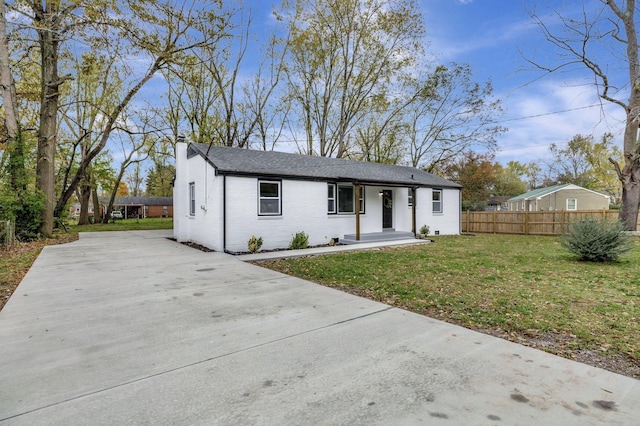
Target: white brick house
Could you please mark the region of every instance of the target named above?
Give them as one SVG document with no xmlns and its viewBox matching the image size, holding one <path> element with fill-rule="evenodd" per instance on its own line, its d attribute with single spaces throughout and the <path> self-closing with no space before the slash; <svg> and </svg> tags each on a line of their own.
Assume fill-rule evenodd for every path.
<svg viewBox="0 0 640 426">
<path fill-rule="evenodd" d="M 287 248 L 294 234 L 303 230 L 309 236 L 309 245 L 327 244 L 332 239 L 349 242 L 412 236 L 423 225 L 428 225 L 432 234 L 460 234 L 460 186 L 415 168 L 321 157 L 195 144 L 178 143 L 176 149 L 176 178 L 174 184 L 174 237 L 180 242 L 194 242 L 218 251 L 234 253 L 247 251 L 247 243 L 251 236 L 262 237 L 264 250 Z"/>
</svg>

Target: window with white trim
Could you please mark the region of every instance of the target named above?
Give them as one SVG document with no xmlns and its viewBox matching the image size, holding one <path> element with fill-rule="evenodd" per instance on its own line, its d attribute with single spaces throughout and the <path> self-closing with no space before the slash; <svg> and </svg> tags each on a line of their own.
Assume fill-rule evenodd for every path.
<svg viewBox="0 0 640 426">
<path fill-rule="evenodd" d="M 348 184 L 337 184 L 337 214 L 355 214 L 355 189 L 354 185 Z M 365 187 L 360 185 L 358 204 L 361 214 L 365 214 Z"/>
<path fill-rule="evenodd" d="M 191 216 L 195 216 L 195 204 L 196 206 L 195 199 L 195 182 L 190 182 L 189 185 L 189 213 Z"/>
<path fill-rule="evenodd" d="M 258 215 L 269 215 L 273 216 L 277 215 L 281 215 L 281 181 L 274 181 L 258 180 Z"/>
<path fill-rule="evenodd" d="M 432 192 L 432 212 L 435 213 L 442 213 L 443 211 L 442 198 L 442 190 L 440 189 L 433 189 Z"/>
<path fill-rule="evenodd" d="M 414 191 L 416 191 L 412 188 L 408 188 L 408 206 L 411 207 L 413 206 L 414 198 Z"/>
<path fill-rule="evenodd" d="M 573 198 L 568 198 L 566 201 L 566 210 L 577 210 L 577 199 Z"/>
<path fill-rule="evenodd" d="M 328 187 L 328 199 L 327 197 L 328 205 L 327 212 L 330 214 L 335 214 L 336 212 L 336 186 L 337 185 L 329 183 L 327 189 Z"/>
</svg>

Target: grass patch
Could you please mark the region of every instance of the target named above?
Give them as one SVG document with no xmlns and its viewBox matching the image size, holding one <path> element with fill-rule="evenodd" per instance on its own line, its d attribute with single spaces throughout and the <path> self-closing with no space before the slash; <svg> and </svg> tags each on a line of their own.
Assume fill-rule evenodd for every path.
<svg viewBox="0 0 640 426">
<path fill-rule="evenodd" d="M 531 345 L 572 358 L 584 351 L 609 356 L 623 356 L 640 368 L 640 250 L 633 250 L 614 263 L 592 263 L 576 261 L 560 244 L 556 237 L 500 235 L 479 235 L 474 237 L 464 236 L 439 237 L 434 244 L 260 262 L 260 265 L 422 314 Z"/>
<path fill-rule="evenodd" d="M 82 225 L 80 226 L 71 222 L 69 228 L 70 232 L 92 232 L 115 231 L 147 230 L 166 229 L 173 229 L 173 218 L 145 218 L 143 219 L 119 219 L 107 224 L 98 223 L 96 224 Z"/>
</svg>

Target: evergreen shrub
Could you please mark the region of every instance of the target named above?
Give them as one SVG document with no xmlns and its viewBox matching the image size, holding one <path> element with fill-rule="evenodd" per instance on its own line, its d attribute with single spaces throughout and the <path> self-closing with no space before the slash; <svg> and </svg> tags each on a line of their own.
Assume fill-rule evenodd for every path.
<svg viewBox="0 0 640 426">
<path fill-rule="evenodd" d="M 296 233 L 293 237 L 288 248 L 291 250 L 308 248 L 309 244 L 308 240 L 309 236 L 304 232 L 303 231 Z"/>
<path fill-rule="evenodd" d="M 569 225 L 566 232 L 560 238 L 561 244 L 571 253 L 577 256 L 579 260 L 595 262 L 605 262 L 617 260 L 621 254 L 628 252 L 632 247 L 631 237 L 627 234 L 624 226 L 620 221 L 600 220 L 593 218 L 588 218 Z"/>
</svg>

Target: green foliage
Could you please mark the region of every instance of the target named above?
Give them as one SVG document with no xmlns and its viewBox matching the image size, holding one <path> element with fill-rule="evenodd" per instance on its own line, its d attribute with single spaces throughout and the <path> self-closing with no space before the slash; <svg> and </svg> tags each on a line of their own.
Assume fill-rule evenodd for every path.
<svg viewBox="0 0 640 426">
<path fill-rule="evenodd" d="M 430 230 L 429 226 L 427 226 L 426 224 L 422 226 L 419 231 L 420 234 L 428 235 Z"/>
<path fill-rule="evenodd" d="M 560 237 L 561 245 L 582 260 L 596 262 L 616 261 L 620 255 L 632 249 L 630 237 L 626 234 L 624 225 L 618 221 L 599 220 L 594 218 L 589 218 L 569 225 L 567 232 Z"/>
<path fill-rule="evenodd" d="M 35 240 L 40 237 L 38 230 L 41 224 L 41 213 L 44 208 L 44 202 L 43 197 L 33 192 L 26 192 L 19 197 L 9 193 L 0 194 L 0 204 L 3 208 L 0 212 L 0 220 L 12 220 L 15 224 L 15 235 L 18 240 L 25 241 Z"/>
<path fill-rule="evenodd" d="M 262 237 L 260 237 L 256 238 L 255 235 L 252 235 L 248 242 L 248 251 L 251 253 L 255 253 L 259 251 L 263 243 L 263 241 Z"/>
<path fill-rule="evenodd" d="M 290 243 L 288 248 L 291 250 L 300 249 L 304 249 L 308 247 L 309 246 L 308 241 L 309 236 L 303 231 L 296 233 L 293 237 Z"/>
</svg>

